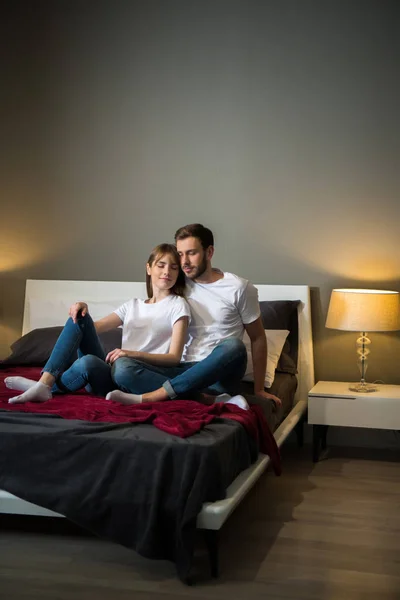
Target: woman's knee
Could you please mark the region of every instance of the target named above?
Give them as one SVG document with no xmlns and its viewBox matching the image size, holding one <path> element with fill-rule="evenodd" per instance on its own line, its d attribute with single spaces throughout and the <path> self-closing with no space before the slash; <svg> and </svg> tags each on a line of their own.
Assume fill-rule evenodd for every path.
<svg viewBox="0 0 400 600">
<path fill-rule="evenodd" d="M 105 363 L 98 356 L 88 354 L 88 355 L 83 356 L 76 361 L 79 365 L 81 372 L 85 372 L 90 373 L 96 371 L 100 367 L 104 367 Z"/>
<path fill-rule="evenodd" d="M 84 325 L 88 323 L 88 322 L 92 322 L 92 319 L 88 312 L 86 314 L 82 316 L 81 314 L 78 315 L 75 323 L 72 319 L 72 317 L 68 317 L 66 324 L 80 325 Z"/>
</svg>

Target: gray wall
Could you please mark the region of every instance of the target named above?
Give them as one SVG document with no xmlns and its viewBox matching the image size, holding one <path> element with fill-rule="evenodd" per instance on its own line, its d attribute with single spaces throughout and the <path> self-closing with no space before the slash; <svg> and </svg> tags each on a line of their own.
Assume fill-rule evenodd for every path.
<svg viewBox="0 0 400 600">
<path fill-rule="evenodd" d="M 4 22 L 2 141 L 2 204 L 0 230 L 1 354 L 6 356 L 9 344 L 20 334 L 25 278 L 142 280 L 147 253 L 155 243 L 172 239 L 177 226 L 199 220 L 213 229 L 216 239 L 215 265 L 260 283 L 308 284 L 312 286 L 316 375 L 318 379 L 357 379 L 354 334 L 325 330 L 324 323 L 331 288 L 352 286 L 399 290 L 400 255 L 398 248 L 400 213 L 399 190 L 399 11 L 397 1 L 252 0 L 176 1 L 52 1 L 14 3 Z M 400 334 L 370 334 L 373 342 L 368 378 L 400 384 Z"/>
</svg>

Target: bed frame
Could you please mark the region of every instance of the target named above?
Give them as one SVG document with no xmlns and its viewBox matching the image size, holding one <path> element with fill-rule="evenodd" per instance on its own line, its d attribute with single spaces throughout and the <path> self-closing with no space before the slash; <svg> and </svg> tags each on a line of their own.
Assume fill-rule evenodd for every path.
<svg viewBox="0 0 400 600">
<path fill-rule="evenodd" d="M 27 280 L 26 287 L 23 326 L 23 335 L 36 328 L 64 324 L 70 305 L 79 299 L 87 302 L 92 316 L 96 319 L 106 314 L 105 307 L 111 312 L 129 298 L 136 297 L 146 297 L 145 283 L 33 280 Z M 314 386 L 313 348 L 311 324 L 310 290 L 308 286 L 272 285 L 256 285 L 259 293 L 259 300 L 301 300 L 298 310 L 299 336 L 298 385 L 293 408 L 274 433 L 277 446 L 281 446 L 293 429 L 303 421 L 307 406 L 308 391 Z M 215 577 L 218 571 L 217 554 L 217 533 L 229 516 L 269 465 L 270 460 L 268 456 L 260 454 L 256 462 L 241 473 L 228 488 L 226 498 L 216 502 L 204 504 L 197 520 L 197 528 L 205 530 L 210 557 L 211 572 Z M 59 517 L 63 516 L 46 509 L 27 502 L 0 489 L 0 513 Z"/>
</svg>

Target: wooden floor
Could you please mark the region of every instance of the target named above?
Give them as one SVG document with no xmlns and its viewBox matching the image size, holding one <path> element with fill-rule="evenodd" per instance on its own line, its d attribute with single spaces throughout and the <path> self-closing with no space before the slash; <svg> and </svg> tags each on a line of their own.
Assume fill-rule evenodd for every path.
<svg viewBox="0 0 400 600">
<path fill-rule="evenodd" d="M 221 531 L 221 577 L 217 580 L 208 579 L 206 552 L 199 537 L 194 572 L 198 582 L 192 587 L 184 586 L 176 577 L 172 563 L 147 560 L 122 547 L 94 538 L 62 520 L 26 519 L 2 517 L 0 521 L 0 599 L 100 600 L 114 598 L 118 600 L 163 600 L 197 598 L 219 599 L 230 598 L 281 600 L 400 600 L 400 455 L 376 450 L 335 449 L 327 459 L 315 465 L 310 460 L 311 450 L 286 446 L 283 450 L 284 460 L 284 474 L 278 479 L 271 472 L 263 477 Z"/>
</svg>

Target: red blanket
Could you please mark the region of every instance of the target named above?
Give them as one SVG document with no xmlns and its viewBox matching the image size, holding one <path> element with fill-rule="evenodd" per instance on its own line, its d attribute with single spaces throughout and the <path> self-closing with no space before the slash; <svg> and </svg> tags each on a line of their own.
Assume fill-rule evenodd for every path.
<svg viewBox="0 0 400 600">
<path fill-rule="evenodd" d="M 8 399 L 13 396 L 18 395 L 18 391 L 6 389 L 3 378 L 17 374 L 32 379 L 38 380 L 40 375 L 40 369 L 31 367 L 19 368 L 0 370 L 0 409 L 10 411 L 48 414 L 52 414 L 67 419 L 75 419 L 96 422 L 112 422 L 151 423 L 156 427 L 168 433 L 182 438 L 191 436 L 218 417 L 232 419 L 238 421 L 257 442 L 261 451 L 270 456 L 274 471 L 278 476 L 281 472 L 280 457 L 278 448 L 260 407 L 254 405 L 248 410 L 244 410 L 234 405 L 218 403 L 208 406 L 189 400 L 174 400 L 163 402 L 138 404 L 127 406 L 90 395 L 84 391 L 76 394 L 57 395 L 45 403 L 8 404 Z"/>
</svg>

